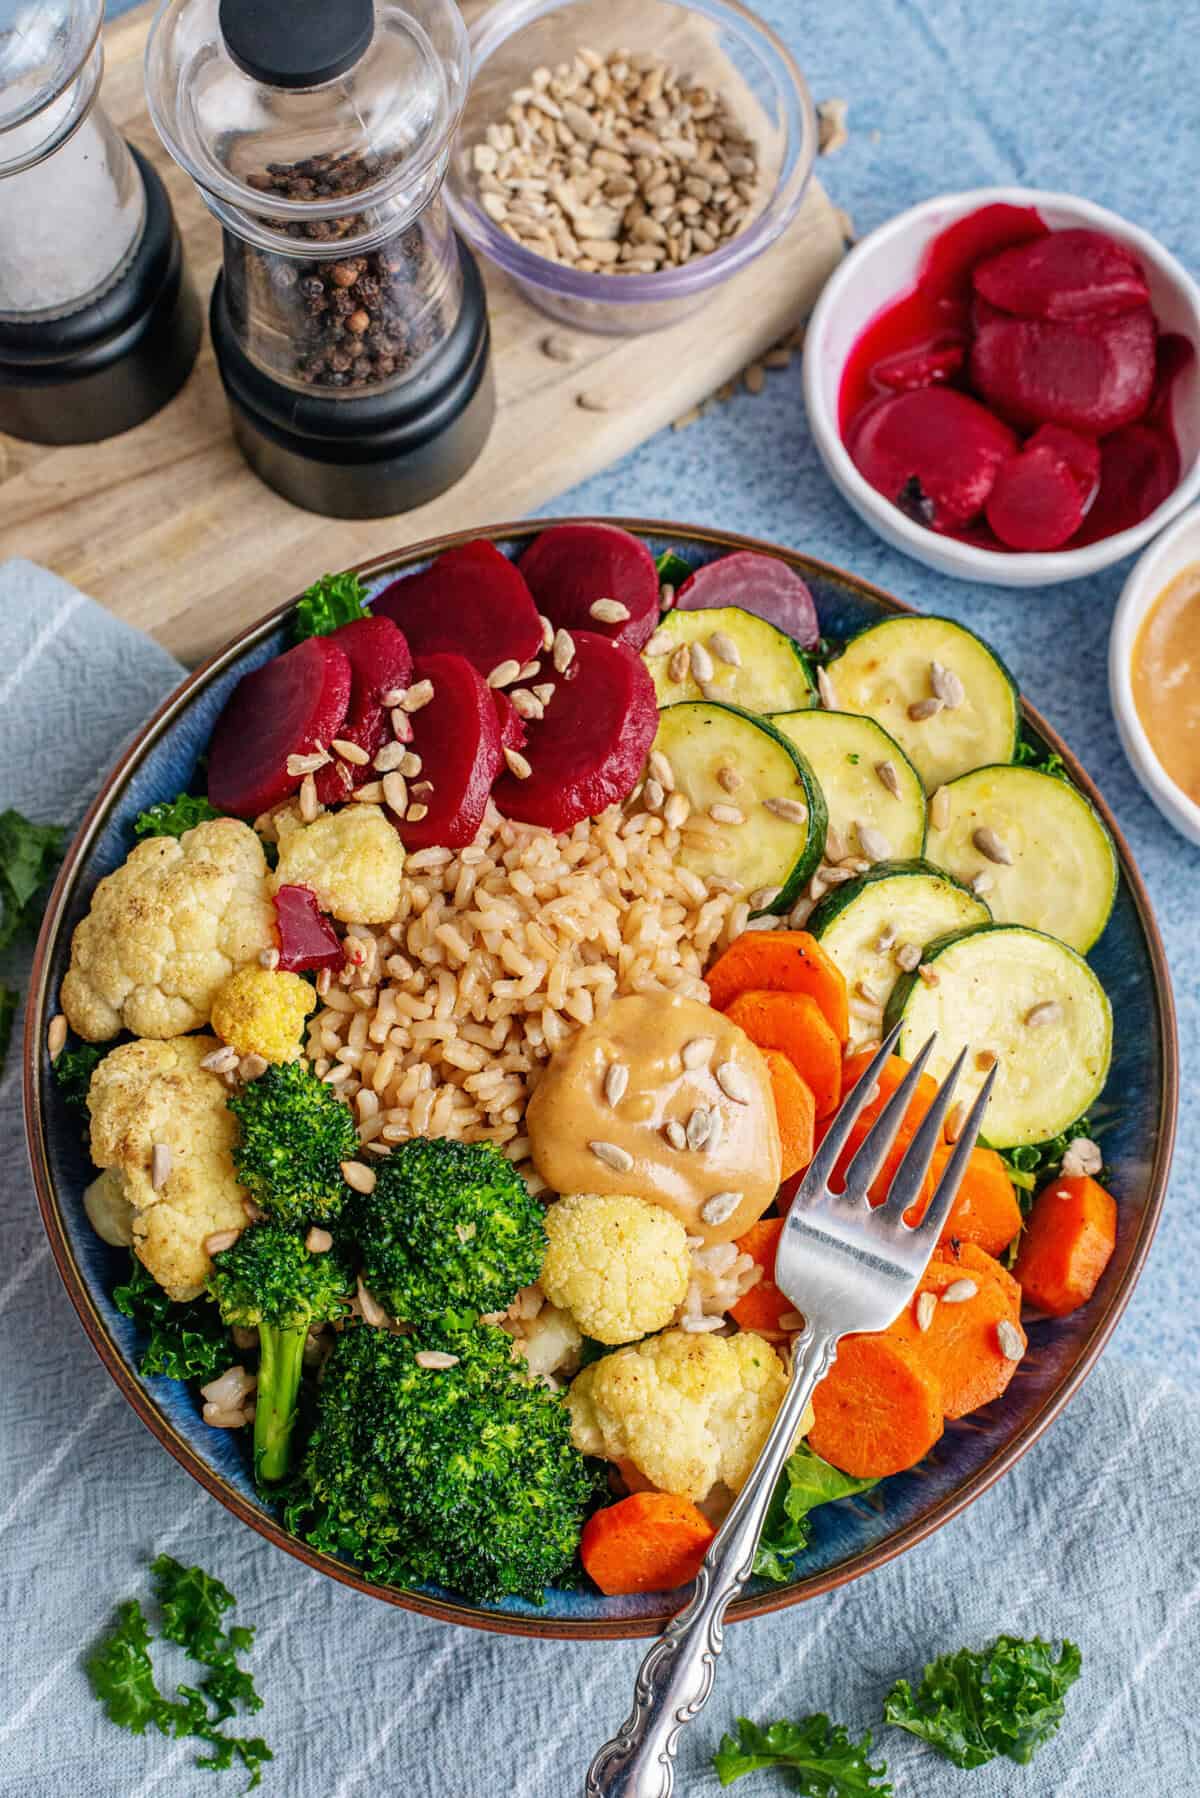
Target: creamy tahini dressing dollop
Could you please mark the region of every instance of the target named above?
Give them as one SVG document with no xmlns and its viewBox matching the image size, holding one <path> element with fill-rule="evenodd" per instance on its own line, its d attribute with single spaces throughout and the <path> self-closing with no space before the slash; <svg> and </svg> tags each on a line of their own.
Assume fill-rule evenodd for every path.
<svg viewBox="0 0 1200 1798">
<path fill-rule="evenodd" d="M 542 1075 L 526 1112 L 526 1128 L 537 1172 L 557 1192 L 630 1193 L 663 1206 L 706 1243 L 732 1241 L 761 1216 L 776 1195 L 780 1178 L 781 1152 L 769 1072 L 763 1057 L 740 1028 L 698 1000 L 658 992 L 621 998 L 552 1058 Z"/>
</svg>

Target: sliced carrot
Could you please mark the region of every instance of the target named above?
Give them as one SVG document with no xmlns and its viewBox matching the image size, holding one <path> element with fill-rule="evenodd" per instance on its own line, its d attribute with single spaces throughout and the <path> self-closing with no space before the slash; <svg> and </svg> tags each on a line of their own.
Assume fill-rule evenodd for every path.
<svg viewBox="0 0 1200 1798">
<path fill-rule="evenodd" d="M 1088 1175 L 1055 1179 L 1038 1195 L 1030 1212 L 1013 1271 L 1031 1305 L 1053 1316 L 1064 1316 L 1090 1299 L 1114 1251 L 1117 1231 L 1117 1205 L 1111 1194 Z"/>
<path fill-rule="evenodd" d="M 943 1418 L 937 1372 L 906 1343 L 884 1332 L 846 1336 L 840 1343 L 837 1360 L 812 1397 L 814 1421 L 806 1439 L 811 1450 L 856 1479 L 881 1477 L 907 1469 L 920 1461 L 942 1434 Z"/>
<path fill-rule="evenodd" d="M 859 1122 L 873 1123 L 910 1069 L 912 1064 L 894 1055 L 885 1064 L 877 1080 L 878 1092 L 860 1114 Z M 915 1093 L 906 1110 L 905 1122 L 911 1132 L 916 1128 L 936 1096 L 938 1089 L 936 1081 L 929 1074 L 921 1074 Z M 846 1058 L 843 1065 L 843 1092 L 848 1094 L 873 1060 L 873 1052 L 868 1049 Z"/>
<path fill-rule="evenodd" d="M 788 1057 L 777 1049 L 766 1048 L 762 1052 L 770 1073 L 782 1153 L 781 1179 L 786 1179 L 806 1167 L 813 1157 L 816 1108 L 812 1091 Z"/>
<path fill-rule="evenodd" d="M 1021 1211 L 1004 1162 L 995 1150 L 978 1146 L 973 1149 L 943 1232 L 942 1242 L 952 1238 L 964 1243 L 973 1243 L 991 1255 L 999 1254 L 1008 1247 L 1021 1228 Z"/>
<path fill-rule="evenodd" d="M 741 1027 L 760 1049 L 776 1049 L 788 1058 L 812 1091 L 818 1119 L 835 1110 L 841 1097 L 842 1044 L 815 999 L 807 993 L 754 989 L 740 992 L 725 1009 L 727 1018 Z"/>
<path fill-rule="evenodd" d="M 887 1197 L 895 1174 L 916 1130 L 903 1123 L 868 1190 L 872 1204 L 881 1205 Z M 839 1192 L 843 1189 L 849 1164 L 865 1139 L 872 1120 L 858 1120 L 852 1128 L 845 1147 L 839 1156 L 830 1179 L 831 1189 Z M 918 1200 L 905 1212 L 906 1221 L 915 1224 L 926 1208 L 933 1191 L 938 1171 L 938 1151 L 922 1184 Z M 818 1123 L 816 1139 L 819 1146 L 831 1118 Z M 787 1194 L 789 1202 L 793 1194 Z"/>
<path fill-rule="evenodd" d="M 970 1274 L 981 1273 L 999 1283 L 1016 1309 L 1018 1316 L 1022 1299 L 1022 1289 L 1011 1271 L 994 1256 L 975 1243 L 945 1236 L 935 1250 L 935 1259 L 956 1265 Z"/>
<path fill-rule="evenodd" d="M 889 1337 L 904 1343 L 939 1382 L 941 1406 L 947 1417 L 959 1418 L 1001 1396 L 1018 1365 L 1001 1343 L 1002 1325 L 1011 1324 L 1023 1353 L 1026 1339 L 1020 1325 L 1020 1294 L 1010 1276 L 993 1263 L 994 1272 L 980 1265 L 969 1271 L 964 1248 L 964 1261 L 934 1259 L 928 1266 L 914 1298 L 888 1330 Z M 933 1294 L 937 1300 L 924 1331 L 918 1323 L 920 1295 Z M 960 1297 L 948 1298 L 946 1294 L 957 1287 Z"/>
<path fill-rule="evenodd" d="M 669 1590 L 694 1580 L 716 1530 L 690 1499 L 654 1490 L 633 1494 L 593 1514 L 583 1527 L 580 1549 L 584 1569 L 605 1595 Z"/>
<path fill-rule="evenodd" d="M 724 1012 L 739 994 L 750 990 L 804 993 L 814 998 L 841 1043 L 846 1042 L 849 1032 L 848 998 L 844 976 L 817 940 L 807 931 L 746 932 L 732 943 L 706 973 L 711 1006 Z"/>
<path fill-rule="evenodd" d="M 738 1239 L 736 1245 L 739 1251 L 749 1254 L 763 1270 L 763 1277 L 730 1307 L 731 1314 L 742 1329 L 758 1331 L 782 1331 L 781 1318 L 795 1308 L 776 1285 L 773 1276 L 778 1245 L 783 1226 L 783 1218 L 770 1218 L 757 1221 Z"/>
</svg>

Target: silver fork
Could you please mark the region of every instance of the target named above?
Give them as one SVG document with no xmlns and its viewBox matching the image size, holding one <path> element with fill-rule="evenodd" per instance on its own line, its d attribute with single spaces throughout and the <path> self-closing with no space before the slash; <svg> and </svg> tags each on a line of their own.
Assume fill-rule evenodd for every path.
<svg viewBox="0 0 1200 1798">
<path fill-rule="evenodd" d="M 840 1108 L 802 1181 L 780 1237 L 774 1279 L 783 1294 L 805 1318 L 805 1327 L 793 1343 L 790 1385 L 757 1462 L 713 1541 L 696 1578 L 692 1597 L 645 1656 L 638 1671 L 632 1710 L 618 1733 L 593 1759 L 586 1779 L 585 1798 L 669 1798 L 674 1789 L 674 1760 L 682 1727 L 695 1718 L 710 1696 L 721 1651 L 725 1610 L 750 1577 L 764 1518 L 813 1391 L 832 1365 L 842 1335 L 887 1328 L 911 1299 L 931 1257 L 976 1140 L 996 1073 L 995 1064 L 983 1083 L 922 1220 L 913 1228 L 903 1220 L 925 1180 L 968 1049 L 963 1049 L 926 1113 L 893 1178 L 886 1203 L 873 1208 L 866 1197 L 902 1122 L 935 1039 L 929 1038 L 846 1169 L 845 1192 L 833 1195 L 827 1182 L 899 1036 L 894 1028 Z"/>
</svg>

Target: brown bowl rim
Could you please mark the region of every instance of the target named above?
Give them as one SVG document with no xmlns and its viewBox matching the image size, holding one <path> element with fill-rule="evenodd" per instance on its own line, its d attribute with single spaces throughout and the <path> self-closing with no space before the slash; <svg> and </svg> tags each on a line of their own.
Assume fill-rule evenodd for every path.
<svg viewBox="0 0 1200 1798">
<path fill-rule="evenodd" d="M 634 1639 L 657 1634 L 674 1611 L 669 1604 L 653 1615 L 613 1619 L 546 1619 L 491 1610 L 378 1584 L 288 1533 L 275 1518 L 257 1511 L 178 1434 L 125 1365 L 95 1307 L 62 1226 L 46 1151 L 40 1102 L 51 952 L 77 871 L 127 775 L 208 681 L 273 628 L 296 601 L 292 598 L 268 612 L 201 664 L 166 698 L 118 759 L 93 800 L 69 848 L 48 901 L 33 960 L 23 1045 L 23 1090 L 26 1136 L 37 1200 L 55 1264 L 96 1354 L 140 1419 L 181 1465 L 234 1515 L 277 1547 L 355 1590 L 431 1618 L 497 1633 L 549 1639 Z M 1128 1265 L 1071 1367 L 1034 1416 L 979 1469 L 931 1511 L 874 1547 L 794 1584 L 734 1601 L 727 1616 L 736 1621 L 768 1614 L 825 1593 L 873 1571 L 930 1536 L 982 1494 L 1032 1446 L 1082 1384 L 1118 1322 L 1144 1266 L 1164 1203 L 1177 1123 L 1179 1067 L 1175 1005 L 1163 944 L 1145 887 L 1123 835 L 1101 794 L 1067 745 L 1023 697 L 1022 715 L 1055 751 L 1110 830 L 1148 945 L 1160 1017 L 1160 1050 L 1164 1067 L 1156 1151 L 1150 1172 L 1148 1198 Z M 761 539 L 707 527 L 646 518 L 611 517 L 607 521 L 640 535 L 695 542 L 728 553 L 748 549 L 781 558 L 803 575 L 807 571 L 866 595 L 892 614 L 910 614 L 917 609 L 839 567 Z M 587 519 L 563 518 L 502 523 L 443 534 L 357 564 L 357 572 L 370 578 L 479 537 L 510 540 L 532 537 L 549 523 L 591 522 Z"/>
</svg>

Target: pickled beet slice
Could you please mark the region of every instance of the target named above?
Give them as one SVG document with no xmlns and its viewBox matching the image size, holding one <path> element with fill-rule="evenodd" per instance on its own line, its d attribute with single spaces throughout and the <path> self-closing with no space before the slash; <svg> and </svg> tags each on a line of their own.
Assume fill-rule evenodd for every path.
<svg viewBox="0 0 1200 1798">
<path fill-rule="evenodd" d="M 1084 511 L 1088 509 L 1097 491 L 1100 475 L 1100 449 L 1095 441 L 1063 426 L 1048 424 L 1040 427 L 1026 442 L 1024 449 L 1047 448 L 1055 454 L 1066 464 L 1077 484 Z"/>
<path fill-rule="evenodd" d="M 518 751 L 522 750 L 526 741 L 526 725 L 516 711 L 508 694 L 498 689 L 493 691 L 493 698 L 500 730 L 500 739 L 501 749 L 510 748 Z"/>
<path fill-rule="evenodd" d="M 555 524 L 539 534 L 522 554 L 518 565 L 538 607 L 558 629 L 590 631 L 640 649 L 656 628 L 660 610 L 659 580 L 653 556 L 640 540 L 618 526 L 599 522 Z M 607 597 L 626 607 L 629 618 L 607 622 L 592 617 L 591 606 Z"/>
<path fill-rule="evenodd" d="M 1001 251 L 977 264 L 972 276 L 975 292 L 990 304 L 1010 314 L 1029 319 L 1072 320 L 1107 317 L 1147 305 L 1151 297 L 1141 265 L 1132 252 L 1107 234 L 1082 228 L 1055 231 L 1035 241 Z"/>
<path fill-rule="evenodd" d="M 405 636 L 390 618 L 369 616 L 348 623 L 331 634 L 329 639 L 343 649 L 350 661 L 352 680 L 350 703 L 345 721 L 338 733 L 339 739 L 357 744 L 371 759 L 391 734 L 389 711 L 382 702 L 382 696 L 391 690 L 408 686 L 413 662 Z M 346 799 L 355 786 L 377 777 L 370 765 L 358 767 L 337 759 L 319 770 L 316 776 L 317 797 L 323 805 L 334 805 Z"/>
<path fill-rule="evenodd" d="M 494 695 L 470 660 L 462 655 L 448 653 L 417 657 L 414 668 L 415 681 L 430 680 L 434 697 L 412 716 L 413 735 L 410 749 L 422 758 L 421 780 L 432 781 L 432 791 L 417 790 L 419 783 L 409 782 L 410 811 L 414 802 L 427 806 L 427 815 L 418 821 L 393 819 L 407 850 L 435 846 L 458 848 L 471 844 L 483 820 L 489 793 L 502 762 L 500 724 Z"/>
<path fill-rule="evenodd" d="M 947 381 L 953 378 L 965 364 L 968 346 L 964 339 L 956 337 L 926 343 L 885 356 L 872 366 L 871 375 L 878 384 L 894 391 L 906 391 Z"/>
<path fill-rule="evenodd" d="M 952 388 L 930 387 L 883 398 L 861 412 L 852 427 L 847 444 L 853 460 L 869 483 L 917 521 L 942 532 L 966 524 L 983 510 L 1000 467 L 1018 448 L 1014 433 L 976 401 Z"/>
<path fill-rule="evenodd" d="M 978 299 L 974 308 L 976 332 L 970 359 L 970 377 L 975 390 L 1000 416 L 1021 428 L 1054 422 L 1093 436 L 1101 436 L 1139 418 L 1148 407 L 1154 387 L 1157 331 L 1153 312 L 1146 306 L 1104 319 L 1066 321 L 1012 318 Z"/>
<path fill-rule="evenodd" d="M 942 231 L 929 246 L 919 276 L 919 286 L 931 299 L 945 307 L 965 306 L 970 296 L 972 271 L 979 260 L 1005 248 L 1045 237 L 1050 230 L 1035 209 L 994 202 L 966 215 Z"/>
<path fill-rule="evenodd" d="M 340 970 L 344 960 L 343 946 L 327 916 L 320 910 L 315 893 L 306 885 L 283 885 L 275 894 L 273 900 L 279 937 L 279 967 L 285 971 L 302 972 L 327 967 Z"/>
<path fill-rule="evenodd" d="M 209 747 L 208 791 L 211 802 L 220 811 L 251 819 L 283 802 L 299 788 L 303 776 L 289 774 L 287 764 L 290 756 L 311 753 L 340 734 L 349 706 L 352 683 L 351 663 L 345 651 L 328 636 L 312 637 L 241 678 L 216 723 Z"/>
<path fill-rule="evenodd" d="M 444 552 L 422 571 L 394 581 L 371 601 L 373 613 L 390 618 L 405 634 L 414 658 L 446 653 L 465 656 L 484 677 L 505 660 L 525 663 L 541 654 L 542 628 L 524 576 L 491 542 L 479 539 Z"/>
<path fill-rule="evenodd" d="M 1100 445 L 1100 485 L 1080 539 L 1086 543 L 1135 526 L 1157 508 L 1175 488 L 1180 478 L 1180 460 L 1178 447 L 1169 431 L 1160 425 L 1137 422 L 1109 435 Z"/>
<path fill-rule="evenodd" d="M 735 605 L 764 619 L 808 649 L 816 646 L 820 632 L 814 601 L 805 580 L 781 559 L 752 551 L 741 551 L 699 567 L 680 587 L 675 603 L 680 610 L 696 610 Z"/>
<path fill-rule="evenodd" d="M 1078 529 L 1083 517 L 1083 501 L 1078 481 L 1067 461 L 1048 444 L 1031 444 L 1000 467 L 986 506 L 986 519 L 996 537 L 1008 548 L 1021 551 L 1050 551 L 1061 547 Z"/>
<path fill-rule="evenodd" d="M 574 633 L 575 655 L 565 677 L 560 676 L 542 720 L 530 722 L 525 752 L 533 771 L 522 781 L 506 771 L 496 783 L 492 797 L 502 813 L 514 819 L 560 832 L 624 799 L 637 783 L 657 728 L 658 714 L 653 684 L 640 658 L 628 647 L 593 632 Z"/>
</svg>

